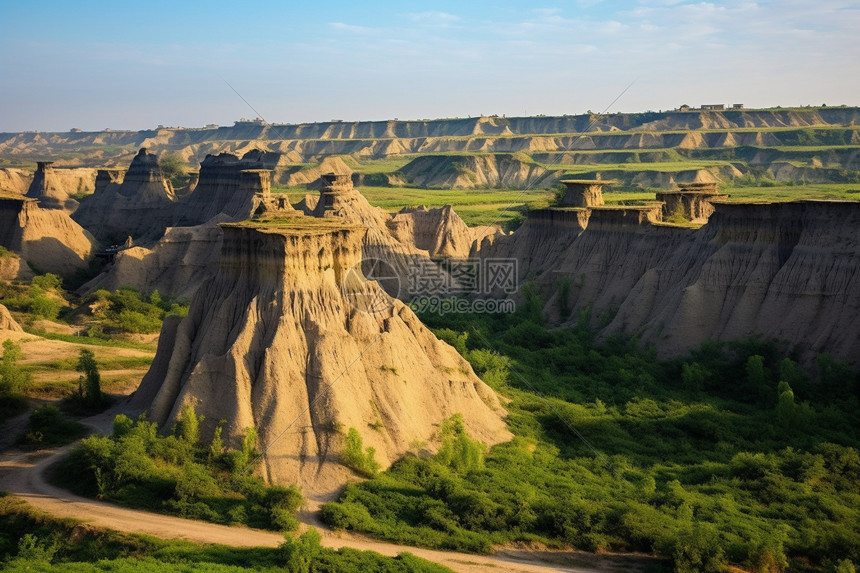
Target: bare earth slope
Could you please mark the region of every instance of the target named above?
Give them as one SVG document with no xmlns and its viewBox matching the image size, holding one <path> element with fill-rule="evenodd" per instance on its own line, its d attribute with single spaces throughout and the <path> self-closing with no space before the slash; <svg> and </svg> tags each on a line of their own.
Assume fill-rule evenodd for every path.
<svg viewBox="0 0 860 573">
<path fill-rule="evenodd" d="M 23 330 L 10 314 L 8 310 L 4 305 L 0 304 L 0 331 L 23 332 Z"/>
<path fill-rule="evenodd" d="M 0 270 L 5 278 L 25 278 L 32 275 L 24 262 L 29 262 L 41 272 L 49 272 L 65 276 L 85 267 L 99 246 L 93 236 L 76 223 L 62 210 L 40 208 L 33 199 L 9 195 L 0 197 L 0 245 L 20 256 L 18 257 L 1 257 Z"/>
</svg>

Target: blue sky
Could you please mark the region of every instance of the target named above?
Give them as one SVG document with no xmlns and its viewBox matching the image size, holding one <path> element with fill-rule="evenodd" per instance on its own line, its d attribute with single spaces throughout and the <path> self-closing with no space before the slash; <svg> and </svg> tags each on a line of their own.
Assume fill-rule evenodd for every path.
<svg viewBox="0 0 860 573">
<path fill-rule="evenodd" d="M 839 0 L 690 2 L 685 0 L 585 0 L 562 2 L 391 2 L 387 1 L 306 3 L 259 0 L 244 5 L 237 2 L 15 2 L 0 0 L 0 131 L 147 128 L 160 124 L 191 127 L 211 123 L 226 124 L 256 114 L 225 84 L 225 79 L 269 122 L 438 118 L 486 114 L 527 115 L 602 112 L 631 82 L 635 82 L 609 111 L 665 110 L 686 103 L 743 103 L 748 106 L 860 104 L 860 2 Z"/>
</svg>

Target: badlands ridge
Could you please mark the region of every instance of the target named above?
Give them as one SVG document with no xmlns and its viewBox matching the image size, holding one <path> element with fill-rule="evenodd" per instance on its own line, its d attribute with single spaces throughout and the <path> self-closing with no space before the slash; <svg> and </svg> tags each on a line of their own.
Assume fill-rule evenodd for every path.
<svg viewBox="0 0 860 573">
<path fill-rule="evenodd" d="M 318 168 L 298 170 L 289 167 L 296 153 L 308 154 L 307 146 L 357 145 L 358 136 L 390 134 L 389 145 L 403 145 L 403 138 L 422 139 L 427 146 L 455 136 L 432 123 L 322 124 L 287 129 L 279 145 L 206 155 L 188 185 L 176 190 L 164 175 L 155 154 L 139 148 L 126 169 L 62 169 L 42 160 L 31 177 L 9 168 L 0 173 L 0 244 L 12 254 L 0 258 L 0 279 L 28 280 L 36 270 L 69 276 L 87 272 L 97 259 L 104 266 L 80 291 L 127 286 L 192 298 L 189 316 L 165 321 L 152 367 L 126 406 L 131 412 L 145 411 L 164 428 L 169 428 L 184 406 L 192 405 L 205 416 L 204 435 L 225 419 L 225 438 L 235 443 L 249 427 L 257 429 L 265 455 L 263 473 L 274 482 L 300 483 L 307 494 L 327 498 L 351 477 L 340 460 L 346 428 L 357 428 L 385 467 L 421 442 L 431 449 L 442 420 L 462 412 L 470 435 L 490 445 L 508 439 L 502 404 L 453 348 L 437 339 L 404 303 L 417 293 L 403 288 L 415 273 L 433 274 L 455 285 L 460 278 L 447 274 L 445 259 L 516 260 L 519 283 L 533 282 L 545 301 L 545 313 L 554 325 L 587 321 L 601 336 L 632 334 L 664 356 L 679 355 L 709 339 L 726 340 L 755 336 L 773 340 L 807 364 L 823 351 L 858 366 L 860 347 L 860 202 L 727 203 L 712 178 L 694 174 L 692 183 L 674 180 L 645 205 L 603 205 L 604 179 L 563 179 L 565 191 L 557 206 L 530 211 L 517 231 L 468 227 L 452 208 L 409 208 L 393 214 L 370 205 L 353 184 L 361 178 L 340 158 L 321 158 Z M 481 187 L 552 185 L 562 178 L 552 170 L 511 156 L 469 155 L 471 163 L 445 156 L 413 160 L 396 174 L 428 187 L 437 182 L 455 188 L 461 176 Z M 184 150 L 190 159 L 219 134 L 235 149 L 239 130 L 250 139 L 276 126 L 236 125 L 230 134 L 158 130 L 145 139 Z M 445 124 L 471 135 L 492 136 L 494 146 L 517 144 L 516 130 L 527 128 L 525 120 L 485 118 Z M 96 142 L 91 133 L 64 137 L 1 137 L 0 153 Z M 722 121 L 718 117 L 670 116 L 640 122 L 640 143 L 676 121 Z M 743 130 L 770 121 L 804 123 L 806 114 L 746 114 Z M 272 190 L 273 183 L 290 177 L 310 192 L 296 204 Z M 560 118 L 533 118 L 527 129 L 553 134 Z M 121 145 L 139 141 L 140 133 L 110 132 L 102 139 Z M 366 263 L 382 261 L 392 271 L 391 282 L 378 280 Z M 619 130 L 611 117 L 601 124 L 605 131 L 588 136 L 594 145 Z M 826 111 L 830 121 L 856 121 L 856 109 Z M 5 329 L 17 327 L 5 311 L 0 314 Z M 518 295 L 495 291 L 497 299 Z"/>
</svg>

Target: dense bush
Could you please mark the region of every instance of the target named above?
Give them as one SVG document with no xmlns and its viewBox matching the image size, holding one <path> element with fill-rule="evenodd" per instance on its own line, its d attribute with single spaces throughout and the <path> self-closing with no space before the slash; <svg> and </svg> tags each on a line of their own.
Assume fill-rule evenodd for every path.
<svg viewBox="0 0 860 573">
<path fill-rule="evenodd" d="M 371 447 L 364 449 L 362 438 L 355 428 L 349 428 L 345 441 L 344 451 L 342 455 L 342 460 L 344 464 L 360 474 L 370 478 L 379 471 L 380 465 L 375 459 L 375 449 Z"/>
<path fill-rule="evenodd" d="M 97 530 L 90 527 L 77 527 L 76 521 L 54 519 L 32 509 L 23 502 L 0 494 L 0 569 L 13 572 L 24 571 L 97 573 L 105 571 L 147 573 L 221 572 L 226 573 L 262 572 L 367 573 L 451 573 L 449 569 L 404 553 L 394 557 L 385 557 L 376 553 L 345 548 L 338 551 L 321 547 L 319 534 L 313 528 L 297 538 L 288 536 L 279 548 L 244 548 L 161 540 L 152 537 Z"/>
<path fill-rule="evenodd" d="M 145 298 L 136 290 L 130 287 L 122 287 L 112 293 L 106 290 L 100 289 L 88 297 L 87 301 L 95 318 L 104 320 L 109 326 L 125 332 L 134 333 L 153 333 L 159 330 L 165 315 L 177 315 L 184 316 L 188 310 L 187 305 L 183 306 L 181 302 L 171 298 L 163 298 L 156 289 Z M 99 331 L 92 336 L 99 336 Z"/>
<path fill-rule="evenodd" d="M 279 530 L 293 530 L 299 525 L 294 516 L 303 501 L 298 489 L 267 485 L 250 471 L 256 458 L 254 433 L 248 431 L 241 450 L 224 452 L 219 444 L 200 444 L 199 424 L 202 420 L 191 407 L 185 407 L 171 435 L 163 436 L 158 433 L 155 424 L 142 417 L 135 420 L 121 414 L 115 418 L 112 436 L 87 436 L 54 474 L 54 480 L 81 495 L 92 496 L 128 505 L 226 524 L 243 523 L 251 526 Z"/>
<path fill-rule="evenodd" d="M 22 358 L 20 346 L 7 338 L 2 345 L 2 355 L 0 355 L 0 422 L 10 417 L 24 412 L 27 408 L 27 401 L 23 393 L 24 389 L 28 386 L 32 377 L 16 363 Z"/>
<path fill-rule="evenodd" d="M 53 320 L 57 318 L 65 303 L 61 286 L 62 282 L 59 276 L 50 273 L 33 277 L 29 286 L 18 284 L 6 284 L 0 296 L 0 301 L 10 309 L 29 313 L 35 319 L 44 319 Z"/>
<path fill-rule="evenodd" d="M 654 552 L 672 559 L 678 571 L 716 571 L 729 562 L 761 571 L 782 571 L 789 562 L 815 569 L 840 560 L 860 561 L 860 421 L 857 417 L 857 374 L 828 356 L 818 359 L 820 383 L 813 383 L 798 364 L 780 354 L 775 347 L 754 340 L 705 344 L 684 360 L 658 361 L 653 350 L 640 348 L 635 340 L 616 338 L 598 346 L 586 328 L 547 330 L 529 304 L 512 317 L 467 316 L 421 317 L 471 362 L 476 372 L 507 397 L 508 423 L 516 438 L 479 456 L 443 443 L 438 455 L 427 459 L 409 456 L 369 481 L 348 486 L 336 503 L 325 505 L 322 517 L 332 526 L 366 532 L 403 543 L 485 552 L 494 544 L 537 541 L 550 546 L 574 546 L 582 549 Z"/>
<path fill-rule="evenodd" d="M 63 418 L 58 408 L 49 404 L 37 409 L 30 415 L 28 428 L 18 439 L 19 444 L 28 448 L 39 448 L 65 444 L 75 441 L 87 433 L 86 427 L 79 423 Z"/>
</svg>

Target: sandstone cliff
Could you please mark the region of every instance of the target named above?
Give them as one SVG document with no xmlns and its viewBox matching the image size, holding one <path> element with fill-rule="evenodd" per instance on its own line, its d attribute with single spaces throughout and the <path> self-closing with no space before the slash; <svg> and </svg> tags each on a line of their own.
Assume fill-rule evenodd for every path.
<svg viewBox="0 0 860 573">
<path fill-rule="evenodd" d="M 136 239 L 150 235 L 158 236 L 172 222 L 175 198 L 171 184 L 165 179 L 158 164 L 158 158 L 142 147 L 131 163 L 121 182 L 114 174 L 106 171 L 97 175 L 98 191 L 83 201 L 73 216 L 78 223 L 104 242 L 120 243 L 130 236 Z"/>
<path fill-rule="evenodd" d="M 466 155 L 462 156 L 440 155 L 430 155 L 416 158 L 400 170 L 412 184 L 423 187 L 458 188 L 462 189 L 477 188 L 539 188 L 550 187 L 558 181 L 560 175 L 533 163 L 528 163 L 510 155 Z"/>
<path fill-rule="evenodd" d="M 546 209 L 532 214 L 518 232 L 486 239 L 480 246 L 479 255 L 517 257 L 520 280 L 533 279 L 547 300 L 545 311 L 556 322 L 578 321 L 580 311 L 588 311 L 592 325 L 604 336 L 616 333 L 637 335 L 645 344 L 654 344 L 662 356 L 677 356 L 709 339 L 728 340 L 751 336 L 777 340 L 806 363 L 823 351 L 856 364 L 860 362 L 860 268 L 860 202 L 807 202 L 764 204 L 715 203 L 709 222 L 699 229 L 650 224 L 646 218 L 625 215 L 625 209 L 574 210 Z"/>
<path fill-rule="evenodd" d="M 276 164 L 278 155 L 256 151 L 251 151 L 240 159 L 236 155 L 225 153 L 214 156 L 207 156 L 201 164 L 198 180 L 192 193 L 175 208 L 172 224 L 178 226 L 191 226 L 205 223 L 218 216 L 237 221 L 250 217 L 263 197 L 268 197 L 271 189 L 271 167 Z"/>
<path fill-rule="evenodd" d="M 0 331 L 23 332 L 24 331 L 11 315 L 7 308 L 0 303 Z"/>
<path fill-rule="evenodd" d="M 274 483 L 298 483 L 307 496 L 328 497 L 351 478 L 351 472 L 340 463 L 346 429 L 355 427 L 385 467 L 405 453 L 415 441 L 431 441 L 441 420 L 455 413 L 463 413 L 470 436 L 492 444 L 509 438 L 497 398 L 454 350 L 434 337 L 404 304 L 389 298 L 374 282 L 366 282 L 354 270 L 360 268 L 363 229 L 336 221 L 311 219 L 299 215 L 275 225 L 253 224 L 226 225 L 218 273 L 196 292 L 186 319 L 166 322 L 155 361 L 131 401 L 132 408 L 149 409 L 151 418 L 167 429 L 185 404 L 192 404 L 205 416 L 204 435 L 210 434 L 217 420 L 226 419 L 225 435 L 234 445 L 246 427 L 256 427 L 264 455 L 263 473 Z M 354 306 L 356 293 L 386 303 L 377 313 L 365 313 Z"/>
<path fill-rule="evenodd" d="M 136 246 L 118 251 L 112 265 L 103 273 L 81 287 L 80 292 L 88 292 L 100 288 L 114 290 L 123 286 L 130 286 L 146 293 L 157 289 L 161 293 L 190 298 L 199 286 L 216 273 L 222 237 L 221 229 L 216 225 L 228 217 L 216 217 L 206 224 L 189 227 L 169 227 L 160 240 L 150 247 Z"/>
<path fill-rule="evenodd" d="M 318 218 L 332 218 L 366 227 L 367 231 L 363 243 L 363 257 L 372 266 L 380 260 L 383 264 L 374 268 L 390 280 L 382 282 L 383 288 L 392 296 L 406 300 L 417 294 L 439 294 L 421 291 L 415 286 L 425 277 L 434 277 L 446 285 L 456 285 L 455 279 L 431 257 L 442 255 L 446 251 L 463 256 L 469 252 L 466 243 L 479 234 L 481 230 L 470 230 L 450 207 L 424 212 L 405 212 L 394 217 L 382 209 L 372 206 L 353 186 L 350 176 L 329 174 L 323 176 L 324 183 L 318 200 L 311 214 Z M 438 222 L 443 228 L 432 230 L 426 227 Z M 366 268 L 366 272 L 375 272 L 370 268 Z M 374 273 L 374 278 L 382 278 Z"/>
<path fill-rule="evenodd" d="M 318 165 L 312 166 L 301 166 L 279 175 L 277 179 L 279 183 L 287 187 L 294 187 L 307 186 L 310 188 L 319 188 L 320 174 L 326 173 L 345 174 L 349 175 L 352 174 L 352 170 L 341 157 L 333 156 L 335 157 L 325 157 Z"/>
<path fill-rule="evenodd" d="M 66 276 L 86 267 L 90 259 L 97 252 L 98 245 L 93 236 L 76 223 L 64 211 L 39 208 L 35 200 L 22 197 L 0 197 L 0 244 L 9 250 L 20 255 L 20 260 L 30 262 L 41 271 Z M 18 266 L 20 279 L 25 274 L 19 261 Z"/>
<path fill-rule="evenodd" d="M 457 215 L 452 206 L 447 205 L 439 208 L 420 207 L 416 208 L 405 208 L 391 218 L 387 223 L 392 235 L 402 243 L 414 245 L 418 249 L 424 250 L 433 258 L 447 257 L 464 258 L 469 256 L 473 243 L 487 235 L 494 233 L 496 229 L 492 227 L 471 228 Z"/>
<path fill-rule="evenodd" d="M 203 161 L 195 188 L 190 195 L 172 203 L 168 209 L 159 209 L 156 216 L 140 226 L 148 228 L 132 248 L 119 250 L 113 264 L 100 275 L 82 287 L 82 293 L 98 288 L 114 289 L 124 285 L 132 286 L 144 292 L 155 290 L 179 296 L 190 296 L 204 280 L 215 274 L 221 242 L 221 230 L 217 223 L 244 220 L 261 211 L 288 213 L 294 211 L 285 196 L 270 194 L 270 170 L 261 167 L 277 164 L 278 155 L 253 150 L 241 158 L 225 153 L 208 157 Z M 116 197 L 123 182 L 123 176 L 116 171 L 100 170 L 97 194 L 113 188 Z M 152 212 L 144 207 L 140 215 L 144 217 Z"/>
<path fill-rule="evenodd" d="M 72 194 L 92 194 L 95 188 L 96 170 L 92 169 L 54 169 L 50 161 L 39 161 L 32 182 L 28 188 L 26 195 L 37 200 L 40 207 L 48 209 L 59 209 L 71 213 L 77 209 L 78 201 L 71 197 Z"/>
<path fill-rule="evenodd" d="M 14 168 L 4 168 L 0 170 L 0 192 L 5 191 L 11 193 L 23 195 L 28 191 L 33 179 L 33 173 L 26 170 Z"/>
</svg>

